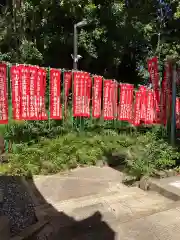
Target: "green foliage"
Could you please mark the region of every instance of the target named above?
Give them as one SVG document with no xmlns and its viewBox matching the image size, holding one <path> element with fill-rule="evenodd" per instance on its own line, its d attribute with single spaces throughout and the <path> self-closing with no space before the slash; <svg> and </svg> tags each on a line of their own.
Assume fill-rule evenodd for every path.
<svg viewBox="0 0 180 240">
<path fill-rule="evenodd" d="M 150 132 L 149 132 L 144 135 L 142 135 L 138 136 L 136 144 L 129 148 L 127 163 L 130 172 L 138 178 L 139 178 L 143 175 L 152 175 L 155 169 L 162 170 L 171 167 L 175 165 L 175 160 L 179 157 L 179 153 L 169 145 L 165 141 L 161 139 L 157 139 L 157 137 L 154 133 Z"/>
<path fill-rule="evenodd" d="M 148 76 L 146 72 L 146 59 L 151 56 L 155 55 L 159 56 L 161 66 L 164 59 L 168 56 L 172 56 L 179 57 L 180 42 L 179 31 L 179 2 L 176 0 L 172 1 L 168 0 L 163 1 L 149 0 L 144 2 L 140 0 L 135 2 L 115 1 L 70 0 L 52 1 L 45 0 L 41 1 L 27 0 L 7 4 L 6 7 L 0 9 L 2 13 L 0 17 L 0 59 L 6 61 L 24 63 L 37 64 L 68 69 L 72 69 L 72 62 L 71 55 L 73 51 L 73 24 L 87 18 L 88 25 L 78 29 L 79 54 L 84 57 L 80 61 L 80 68 L 96 74 L 101 74 L 108 78 L 115 78 L 119 81 L 126 81 L 135 83 L 147 80 Z"/>
<path fill-rule="evenodd" d="M 134 129 L 127 122 L 113 121 L 109 121 L 86 119 L 73 119 L 70 111 L 68 111 L 69 114 L 66 121 L 18 121 L 10 120 L 9 125 L 1 125 L 0 132 L 4 135 L 5 139 L 12 143 L 12 152 L 10 155 L 10 163 L 1 168 L 1 172 L 13 174 L 25 175 L 40 174 L 38 173 L 47 174 L 57 172 L 65 169 L 74 168 L 78 166 L 91 165 L 96 164 L 97 160 L 106 159 L 110 165 L 114 161 L 112 156 L 115 153 L 118 158 L 117 164 L 121 164 L 125 162 L 126 166 L 130 173 L 138 177 L 142 175 L 151 175 L 155 169 L 163 169 L 168 168 L 174 165 L 174 160 L 180 155 L 177 151 L 171 147 L 162 139 L 166 135 L 165 128 L 158 126 L 154 126 L 148 130 L 142 127 L 138 129 Z"/>
<path fill-rule="evenodd" d="M 162 72 L 163 61 L 169 56 L 179 58 L 180 48 L 179 15 L 179 1 L 173 0 L 158 1 L 154 0 L 140 1 L 115 1 L 67 0 L 53 1 L 43 0 L 39 1 L 29 0 L 15 1 L 0 9 L 0 61 L 9 61 L 13 63 L 28 63 L 61 68 L 72 69 L 72 62 L 71 55 L 73 51 L 73 24 L 87 18 L 88 25 L 78 29 L 78 51 L 83 57 L 78 66 L 83 70 L 102 75 L 106 78 L 114 78 L 121 82 L 126 81 L 134 84 L 148 81 L 148 76 L 146 62 L 147 58 L 155 55 L 159 55 L 160 67 Z M 178 153 L 162 140 L 165 133 L 164 129 L 151 129 L 149 134 L 145 131 L 138 134 L 139 129 L 134 129 L 126 123 L 109 121 L 75 119 L 73 124 L 71 112 L 66 121 L 40 121 L 18 122 L 10 120 L 9 126 L 0 126 L 0 133 L 13 143 L 13 152 L 9 165 L 1 167 L 3 172 L 28 175 L 40 173 L 49 173 L 86 164 L 95 164 L 97 160 L 114 152 L 122 153 L 126 155 L 127 166 L 135 175 L 150 174 L 156 169 L 160 169 L 171 166 Z"/>
<path fill-rule="evenodd" d="M 34 174 L 46 174 L 55 173 L 67 169 L 74 168 L 78 166 L 95 165 L 98 160 L 105 159 L 111 165 L 111 156 L 115 153 L 118 158 L 119 164 L 122 164 L 122 157 L 124 158 L 126 166 L 130 173 L 139 178 L 140 176 L 149 174 L 150 176 L 154 171 L 156 169 L 164 169 L 174 165 L 174 161 L 179 155 L 177 152 L 161 139 L 158 139 L 155 133 L 150 132 L 144 133 L 133 132 L 127 133 L 119 132 L 119 129 L 109 129 L 101 125 L 101 130 L 90 128 L 90 122 L 89 125 L 89 129 L 87 128 L 80 132 L 75 129 L 70 132 L 64 130 L 61 134 L 57 133 L 58 137 L 50 139 L 48 134 L 46 137 L 39 136 L 37 140 L 35 134 L 36 144 L 35 141 L 25 142 L 21 141 L 21 143 L 17 142 L 13 151 L 9 156 L 10 161 L 9 164 L 5 165 L 0 169 L 2 173 L 10 174 L 30 176 Z M 45 127 L 44 122 L 42 122 L 38 125 Z M 20 132 L 22 132 L 21 128 L 23 124 L 19 124 Z M 29 123 L 25 122 L 26 130 Z"/>
</svg>

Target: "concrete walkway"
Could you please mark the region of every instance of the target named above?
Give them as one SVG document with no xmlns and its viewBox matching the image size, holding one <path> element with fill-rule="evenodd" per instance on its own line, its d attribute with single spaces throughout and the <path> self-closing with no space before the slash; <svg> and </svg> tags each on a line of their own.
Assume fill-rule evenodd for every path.
<svg viewBox="0 0 180 240">
<path fill-rule="evenodd" d="M 97 240 L 106 240 L 142 240 L 165 239 L 178 240 L 180 235 L 180 204 L 162 196 L 154 192 L 145 192 L 136 187 L 127 187 L 121 183 L 123 177 L 121 173 L 108 167 L 99 168 L 97 167 L 88 167 L 90 168 L 78 169 L 62 174 L 58 174 L 51 176 L 38 176 L 33 179 L 32 189 L 35 194 L 36 209 L 44 212 L 51 223 L 39 233 L 36 239 L 59 239 L 68 240 L 72 239 L 81 240 Z"/>
</svg>

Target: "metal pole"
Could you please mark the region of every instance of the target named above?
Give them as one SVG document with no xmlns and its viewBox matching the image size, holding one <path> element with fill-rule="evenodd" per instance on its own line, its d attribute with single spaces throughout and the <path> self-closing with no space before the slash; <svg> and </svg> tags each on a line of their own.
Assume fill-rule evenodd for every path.
<svg viewBox="0 0 180 240">
<path fill-rule="evenodd" d="M 175 145 L 175 141 L 176 125 L 176 76 L 177 78 L 176 71 L 176 65 L 174 62 L 173 66 L 172 79 L 172 111 L 171 126 L 171 143 L 173 147 Z"/>
<path fill-rule="evenodd" d="M 74 44 L 73 48 L 74 46 L 73 62 L 73 69 L 76 70 L 77 68 L 77 56 L 78 48 L 77 43 L 78 45 L 77 40 L 77 26 L 78 25 L 74 24 L 74 41 L 73 46 Z"/>
</svg>

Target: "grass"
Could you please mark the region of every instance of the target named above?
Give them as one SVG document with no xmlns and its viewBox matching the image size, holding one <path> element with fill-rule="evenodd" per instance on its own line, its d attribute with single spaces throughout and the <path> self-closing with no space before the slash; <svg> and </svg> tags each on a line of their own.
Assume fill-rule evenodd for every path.
<svg viewBox="0 0 180 240">
<path fill-rule="evenodd" d="M 37 143 L 30 146 L 23 144 L 18 145 L 15 152 L 9 155 L 9 163 L 0 168 L 0 171 L 5 174 L 22 175 L 47 174 L 56 173 L 60 171 L 81 166 L 92 165 L 96 165 L 98 160 L 102 160 L 109 162 L 111 156 L 116 153 L 117 162 L 118 160 L 120 165 L 121 163 L 122 156 L 124 156 L 123 162 L 130 173 L 138 178 L 139 178 L 143 175 L 152 174 L 155 169 L 163 169 L 173 165 L 174 163 L 174 158 L 177 157 L 177 152 L 166 143 L 161 140 L 156 140 L 154 135 L 151 133 L 141 134 L 137 133 L 131 134 L 126 134 L 118 133 L 114 130 L 104 130 L 100 133 L 90 132 L 83 133 L 71 132 L 58 137 L 54 139 L 48 139 L 46 138 L 42 139 Z"/>
<path fill-rule="evenodd" d="M 111 164 L 111 156 L 116 153 L 116 163 L 122 164 L 122 159 L 129 173 L 139 178 L 143 175 L 151 175 L 155 169 L 164 169 L 174 165 L 174 160 L 179 157 L 179 153 L 168 145 L 169 144 L 162 139 L 164 130 L 159 126 L 151 128 L 138 128 L 131 127 L 129 123 L 117 121 L 103 121 L 103 119 L 96 120 L 90 119 L 73 119 L 71 109 L 69 109 L 67 119 L 60 121 L 51 120 L 47 121 L 15 121 L 10 118 L 8 125 L 0 125 L 0 132 L 8 142 L 12 143 L 11 153 L 9 153 L 9 164 L 0 165 L 0 174 L 23 175 L 28 176 L 34 174 L 49 174 L 72 168 L 79 166 L 91 165 L 95 165 L 98 160 L 103 160 Z"/>
</svg>

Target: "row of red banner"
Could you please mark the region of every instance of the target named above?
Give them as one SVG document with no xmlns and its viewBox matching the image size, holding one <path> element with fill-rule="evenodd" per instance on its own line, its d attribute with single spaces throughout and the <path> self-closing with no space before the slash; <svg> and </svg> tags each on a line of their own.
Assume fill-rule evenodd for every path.
<svg viewBox="0 0 180 240">
<path fill-rule="evenodd" d="M 157 58 L 153 58 L 148 63 L 148 67 L 153 87 L 151 90 L 144 86 L 139 87 L 138 91 L 135 92 L 134 85 L 128 84 L 119 84 L 113 80 L 105 80 L 100 76 L 94 76 L 92 85 L 92 79 L 89 73 L 85 72 L 71 72 L 64 72 L 64 77 L 63 82 L 61 71 L 56 69 L 50 69 L 50 106 L 49 110 L 51 119 L 62 119 L 63 117 L 61 94 L 61 86 L 64 81 L 64 115 L 67 115 L 67 109 L 69 91 L 70 91 L 72 85 L 73 100 L 73 117 L 85 117 L 89 118 L 91 114 L 91 94 L 92 96 L 92 118 L 98 118 L 102 117 L 106 120 L 110 120 L 117 119 L 123 121 L 127 121 L 136 126 L 142 123 L 149 124 L 158 123 L 166 125 L 167 117 L 170 110 L 171 92 L 168 83 L 169 66 L 167 64 L 164 78 L 161 90 L 158 85 L 159 81 L 157 63 Z M 12 117 L 16 120 L 48 120 L 48 114 L 46 108 L 46 99 L 45 95 L 46 91 L 46 77 L 47 73 L 44 68 L 33 66 L 20 65 L 16 66 L 12 66 L 10 70 L 11 87 L 12 95 Z M 6 64 L 0 64 L 0 124 L 8 123 L 8 102 L 7 79 L 7 68 Z M 177 127 L 180 128 L 179 118 L 180 112 L 180 100 L 178 97 L 176 101 L 177 123 Z"/>
</svg>

